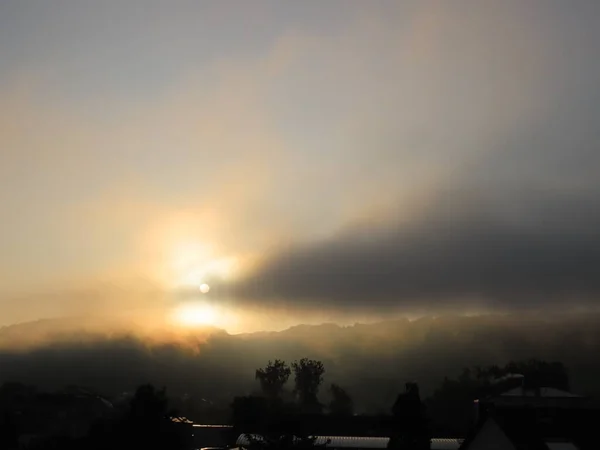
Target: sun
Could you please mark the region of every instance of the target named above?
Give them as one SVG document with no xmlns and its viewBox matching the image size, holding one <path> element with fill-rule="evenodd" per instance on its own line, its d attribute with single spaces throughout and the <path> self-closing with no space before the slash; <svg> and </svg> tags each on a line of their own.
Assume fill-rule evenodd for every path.
<svg viewBox="0 0 600 450">
<path fill-rule="evenodd" d="M 204 294 L 208 293 L 210 290 L 210 286 L 208 284 L 204 283 L 202 283 L 199 287 L 200 292 Z"/>
</svg>

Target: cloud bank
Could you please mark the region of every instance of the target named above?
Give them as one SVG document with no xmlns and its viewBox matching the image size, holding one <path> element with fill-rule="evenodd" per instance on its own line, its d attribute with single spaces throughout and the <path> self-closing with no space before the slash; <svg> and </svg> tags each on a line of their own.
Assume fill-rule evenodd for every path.
<svg viewBox="0 0 600 450">
<path fill-rule="evenodd" d="M 551 2 L 416 2 L 343 3 L 349 8 L 338 16 L 340 3 L 298 14 L 264 7 L 253 12 L 252 19 L 268 24 L 259 36 L 243 28 L 244 39 L 226 39 L 224 29 L 211 25 L 211 18 L 231 18 L 229 32 L 243 19 L 217 7 L 198 13 L 190 3 L 179 12 L 165 7 L 141 11 L 119 10 L 113 34 L 104 32 L 114 6 L 106 6 L 97 25 L 92 10 L 70 9 L 74 19 L 65 25 L 61 11 L 36 14 L 34 9 L 5 8 L 6 15 L 36 33 L 23 41 L 19 27 L 2 26 L 1 52 L 14 63 L 0 73 L 0 141 L 0 213 L 4 224 L 0 239 L 0 292 L 5 293 L 0 310 L 8 323 L 30 316 L 111 309 L 113 295 L 87 295 L 79 302 L 70 295 L 41 301 L 31 293 L 40 291 L 67 292 L 75 285 L 121 284 L 127 288 L 146 283 L 167 292 L 192 273 L 222 261 L 239 260 L 240 269 L 231 280 L 216 280 L 212 295 L 227 291 L 227 303 L 240 306 L 350 310 L 365 313 L 376 310 L 503 309 L 551 304 L 595 305 L 598 287 L 598 127 L 600 123 L 600 60 L 596 57 L 600 26 L 597 2 L 581 1 L 576 8 Z M 140 305 L 137 294 L 119 303 L 125 308 Z M 156 33 L 149 42 L 147 23 L 156 23 Z M 188 21 L 195 16 L 206 22 L 204 28 Z"/>
</svg>

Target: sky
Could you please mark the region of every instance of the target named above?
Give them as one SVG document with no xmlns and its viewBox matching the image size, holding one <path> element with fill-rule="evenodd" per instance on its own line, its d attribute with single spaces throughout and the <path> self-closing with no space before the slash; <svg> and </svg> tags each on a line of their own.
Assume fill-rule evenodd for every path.
<svg viewBox="0 0 600 450">
<path fill-rule="evenodd" d="M 600 77 L 600 4 L 595 1 L 384 1 L 168 1 L 4 0 L 0 10 L 0 325 L 66 315 L 173 310 L 184 316 L 238 330 L 274 328 L 305 320 L 354 320 L 401 314 L 597 308 L 600 300 L 600 90 L 596 84 Z M 201 283 L 210 284 L 210 293 L 199 292 Z"/>
</svg>

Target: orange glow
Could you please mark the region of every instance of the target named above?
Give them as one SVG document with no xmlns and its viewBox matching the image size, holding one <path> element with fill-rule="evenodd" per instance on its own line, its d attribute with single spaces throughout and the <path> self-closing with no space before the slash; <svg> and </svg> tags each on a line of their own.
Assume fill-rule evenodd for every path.
<svg viewBox="0 0 600 450">
<path fill-rule="evenodd" d="M 203 325 L 214 326 L 219 326 L 220 322 L 220 315 L 216 308 L 206 303 L 198 304 L 189 303 L 177 307 L 173 313 L 173 318 L 176 323 L 183 326 L 199 326 Z"/>
</svg>

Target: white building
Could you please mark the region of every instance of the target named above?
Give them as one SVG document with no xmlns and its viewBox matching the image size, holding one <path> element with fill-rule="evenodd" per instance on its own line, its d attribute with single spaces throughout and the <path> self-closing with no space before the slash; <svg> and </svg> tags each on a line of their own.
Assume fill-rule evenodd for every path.
<svg viewBox="0 0 600 450">
<path fill-rule="evenodd" d="M 343 436 L 316 436 L 315 444 L 320 445 L 326 444 L 326 449 L 361 449 L 365 450 L 386 449 L 389 441 L 389 437 L 365 437 Z M 462 440 L 458 439 L 442 438 L 435 438 L 431 440 L 431 450 L 458 450 L 462 444 Z M 249 445 L 250 443 L 246 435 L 242 434 L 238 438 L 235 446 L 242 447 Z M 258 440 L 263 438 L 255 434 L 253 437 Z"/>
</svg>

